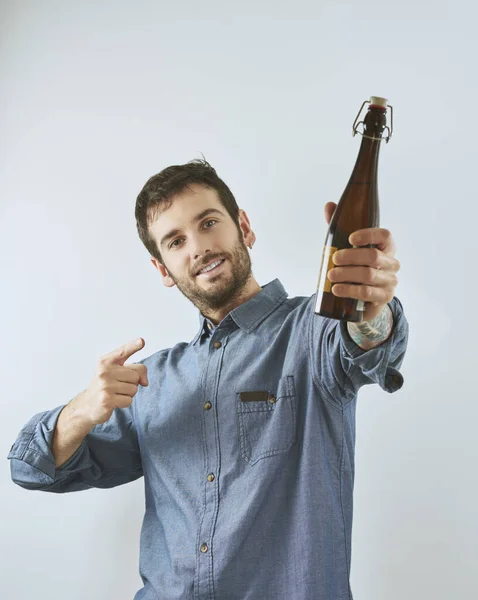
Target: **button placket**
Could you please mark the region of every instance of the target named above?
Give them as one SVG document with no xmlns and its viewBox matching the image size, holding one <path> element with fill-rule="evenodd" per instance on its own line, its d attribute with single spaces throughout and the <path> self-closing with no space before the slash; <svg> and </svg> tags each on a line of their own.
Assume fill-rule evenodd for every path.
<svg viewBox="0 0 478 600">
<path fill-rule="evenodd" d="M 197 595 L 196 600 L 200 598 L 212 597 L 212 567 L 213 555 L 212 546 L 219 503 L 219 479 L 220 471 L 219 454 L 219 438 L 216 406 L 217 400 L 217 388 L 219 384 L 222 362 L 224 358 L 224 351 L 227 344 L 227 334 L 225 330 L 210 328 L 208 322 L 208 328 L 211 332 L 203 392 L 204 449 L 206 457 L 204 479 L 204 488 L 202 497 L 204 502 L 204 511 L 199 536 L 199 543 L 198 552 L 200 559 L 197 564 L 198 570 L 196 575 Z"/>
</svg>

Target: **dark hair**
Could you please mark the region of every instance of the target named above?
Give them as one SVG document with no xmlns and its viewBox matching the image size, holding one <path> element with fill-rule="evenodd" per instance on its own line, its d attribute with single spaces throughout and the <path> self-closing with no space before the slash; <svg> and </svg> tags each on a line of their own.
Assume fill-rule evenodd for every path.
<svg viewBox="0 0 478 600">
<path fill-rule="evenodd" d="M 219 178 L 214 168 L 204 159 L 195 159 L 185 164 L 169 166 L 148 180 L 139 194 L 136 201 L 135 213 L 138 235 L 149 253 L 163 263 L 162 257 L 155 241 L 150 235 L 149 227 L 162 211 L 170 207 L 172 203 L 172 196 L 183 191 L 191 184 L 199 184 L 217 191 L 221 203 L 227 211 L 239 230 L 239 208 L 231 191 L 223 180 Z"/>
</svg>

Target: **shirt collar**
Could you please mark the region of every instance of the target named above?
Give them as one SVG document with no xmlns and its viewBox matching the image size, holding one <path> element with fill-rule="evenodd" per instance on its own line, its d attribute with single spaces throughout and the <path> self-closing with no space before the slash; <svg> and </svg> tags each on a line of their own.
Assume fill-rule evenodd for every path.
<svg viewBox="0 0 478 600">
<path fill-rule="evenodd" d="M 222 322 L 231 317 L 237 325 L 247 333 L 251 332 L 287 298 L 288 294 L 279 279 L 276 279 L 262 287 L 261 291 L 253 297 L 239 306 L 232 310 Z M 202 334 L 209 331 L 207 324 L 211 322 L 199 312 L 199 330 L 191 344 L 194 345 L 198 342 Z"/>
</svg>

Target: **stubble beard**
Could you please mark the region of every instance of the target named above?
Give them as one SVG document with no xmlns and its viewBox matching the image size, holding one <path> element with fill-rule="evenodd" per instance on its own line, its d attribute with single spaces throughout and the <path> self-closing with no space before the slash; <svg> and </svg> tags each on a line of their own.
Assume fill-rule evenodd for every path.
<svg viewBox="0 0 478 600">
<path fill-rule="evenodd" d="M 250 256 L 242 239 L 238 237 L 235 245 L 230 253 L 224 254 L 224 256 L 231 265 L 231 275 L 218 274 L 218 279 L 210 284 L 210 289 L 204 289 L 197 282 L 197 276 L 192 275 L 187 277 L 177 278 L 169 271 L 169 274 L 182 294 L 187 298 L 204 314 L 213 311 L 225 308 L 236 303 L 252 275 Z"/>
</svg>

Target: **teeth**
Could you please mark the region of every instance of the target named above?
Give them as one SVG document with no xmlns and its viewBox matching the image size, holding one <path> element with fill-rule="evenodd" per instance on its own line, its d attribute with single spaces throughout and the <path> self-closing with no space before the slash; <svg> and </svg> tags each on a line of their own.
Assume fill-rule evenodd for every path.
<svg viewBox="0 0 478 600">
<path fill-rule="evenodd" d="M 222 262 L 222 259 L 213 263 L 206 268 L 200 271 L 200 273 L 203 273 L 211 270 L 217 266 Z"/>
</svg>

